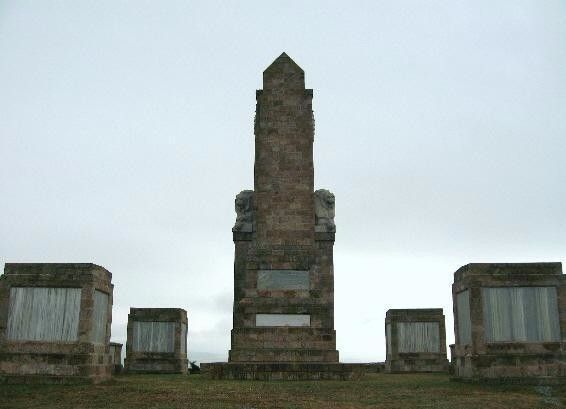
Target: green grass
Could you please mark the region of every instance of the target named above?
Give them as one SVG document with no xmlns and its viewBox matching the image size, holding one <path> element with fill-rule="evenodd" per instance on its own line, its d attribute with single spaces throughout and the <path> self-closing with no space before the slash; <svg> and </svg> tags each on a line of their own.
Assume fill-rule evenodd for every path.
<svg viewBox="0 0 566 409">
<path fill-rule="evenodd" d="M 98 385 L 79 385 L 71 386 L 49 385 L 0 385 L 0 408 L 20 409 L 59 408 L 176 409 L 180 408 L 233 409 L 293 409 L 372 408 L 403 409 L 421 408 L 470 409 L 513 409 L 566 408 L 566 388 L 562 386 L 550 387 L 483 385 L 450 382 L 447 375 L 400 375 L 368 374 L 364 379 L 357 381 L 263 382 L 255 381 L 213 381 L 204 379 L 197 375 L 188 376 L 174 375 L 131 375 L 117 376 L 110 382 Z"/>
</svg>

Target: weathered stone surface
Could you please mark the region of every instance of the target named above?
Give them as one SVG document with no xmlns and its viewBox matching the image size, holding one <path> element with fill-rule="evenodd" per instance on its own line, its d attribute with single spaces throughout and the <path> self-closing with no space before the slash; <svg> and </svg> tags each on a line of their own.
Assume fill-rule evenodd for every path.
<svg viewBox="0 0 566 409">
<path fill-rule="evenodd" d="M 4 274 L 0 279 L 0 381 L 11 383 L 55 383 L 100 382 L 111 378 L 112 360 L 109 347 L 113 289 L 110 272 L 95 264 L 59 263 L 6 263 Z M 29 326 L 22 320 L 29 320 L 33 325 Z"/>
<path fill-rule="evenodd" d="M 187 314 L 184 309 L 174 308 L 131 308 L 128 317 L 126 352 L 124 367 L 126 372 L 135 373 L 181 373 L 186 374 L 188 370 L 188 362 L 186 350 L 187 320 Z"/>
<path fill-rule="evenodd" d="M 451 348 L 451 373 L 454 380 L 489 382 L 552 383 L 566 378 L 566 365 L 565 344 L 560 334 L 566 333 L 566 280 L 562 273 L 561 263 L 484 263 L 465 265 L 455 272 L 452 287 L 456 342 Z M 505 311 L 497 312 L 502 307 Z"/>
<path fill-rule="evenodd" d="M 303 70 L 283 52 L 263 73 L 263 89 L 256 92 L 254 191 L 242 191 L 236 198 L 237 220 L 232 232 L 235 246 L 232 344 L 227 367 L 216 363 L 203 371 L 205 375 L 235 379 L 348 379 L 352 377 L 351 367 L 338 365 L 334 327 L 333 248 L 335 235 L 334 216 L 334 196 L 327 190 L 314 191 L 313 149 L 314 125 L 312 106 L 313 91 L 305 88 Z M 322 374 L 328 368 L 329 374 Z"/>
<path fill-rule="evenodd" d="M 446 357 L 446 341 L 445 318 L 443 314 L 443 309 L 438 309 L 391 309 L 387 311 L 385 323 L 386 335 L 386 353 L 385 372 L 392 373 L 415 372 L 448 372 L 448 361 Z"/>
</svg>

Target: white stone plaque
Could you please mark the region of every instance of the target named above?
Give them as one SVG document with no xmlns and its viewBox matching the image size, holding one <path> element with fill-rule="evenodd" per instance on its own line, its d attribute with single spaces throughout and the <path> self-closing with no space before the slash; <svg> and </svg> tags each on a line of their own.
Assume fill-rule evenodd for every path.
<svg viewBox="0 0 566 409">
<path fill-rule="evenodd" d="M 256 327 L 279 327 L 283 326 L 296 327 L 310 327 L 310 315 L 300 314 L 256 314 Z"/>
<path fill-rule="evenodd" d="M 535 342 L 555 342 L 560 341 L 560 327 L 558 315 L 558 305 L 556 287 L 495 287 L 493 288 L 482 288 L 485 337 L 486 342 L 507 342 L 512 341 Z"/>
<path fill-rule="evenodd" d="M 291 270 L 259 270 L 257 278 L 257 290 L 309 290 L 310 286 L 309 273 L 308 271 Z"/>
<path fill-rule="evenodd" d="M 175 322 L 153 322 L 133 321 L 133 350 L 137 352 L 174 352 Z"/>
<path fill-rule="evenodd" d="M 405 353 L 431 352 L 436 353 L 440 351 L 440 341 L 439 322 L 397 322 L 398 348 L 398 352 Z"/>
<path fill-rule="evenodd" d="M 15 287 L 11 287 L 10 294 L 8 320 L 6 332 L 7 339 L 12 340 L 67 342 L 77 341 L 80 309 L 81 289 L 75 288 Z"/>
</svg>

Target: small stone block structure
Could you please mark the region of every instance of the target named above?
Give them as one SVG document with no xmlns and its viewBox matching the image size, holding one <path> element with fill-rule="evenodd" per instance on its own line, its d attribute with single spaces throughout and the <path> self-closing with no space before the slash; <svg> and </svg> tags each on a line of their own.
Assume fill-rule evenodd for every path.
<svg viewBox="0 0 566 409">
<path fill-rule="evenodd" d="M 566 346 L 562 335 L 566 333 L 566 281 L 562 271 L 561 263 L 476 263 L 463 266 L 455 272 L 452 289 L 454 315 L 455 345 L 451 345 L 451 367 L 452 379 L 456 380 L 489 382 L 548 383 L 562 382 L 566 380 Z"/>
<path fill-rule="evenodd" d="M 129 373 L 175 373 L 188 374 L 187 345 L 187 313 L 184 309 L 176 308 L 131 308 L 128 317 L 127 333 L 126 356 L 124 363 L 125 371 Z"/>
<path fill-rule="evenodd" d="M 446 338 L 445 319 L 442 308 L 436 309 L 391 309 L 387 311 L 385 321 L 386 343 L 386 353 L 385 372 L 392 373 L 417 372 L 448 372 L 448 363 L 446 349 Z"/>
<path fill-rule="evenodd" d="M 110 351 L 112 358 L 113 367 L 112 368 L 112 372 L 113 374 L 122 372 L 123 366 L 121 357 L 123 344 L 114 342 L 110 342 Z"/>
<path fill-rule="evenodd" d="M 0 279 L 0 381 L 8 383 L 97 383 L 111 378 L 112 362 L 109 345 L 112 311 L 113 286 L 111 282 L 111 273 L 98 265 L 87 263 L 6 263 L 4 273 Z"/>
</svg>

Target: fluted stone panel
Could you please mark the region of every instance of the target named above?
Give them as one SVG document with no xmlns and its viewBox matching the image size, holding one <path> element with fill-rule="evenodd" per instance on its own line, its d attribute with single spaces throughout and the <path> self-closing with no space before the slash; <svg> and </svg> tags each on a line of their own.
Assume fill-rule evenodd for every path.
<svg viewBox="0 0 566 409">
<path fill-rule="evenodd" d="M 392 324 L 388 323 L 386 325 L 386 345 L 387 349 L 386 352 L 387 354 L 391 354 L 392 349 L 391 340 L 391 335 L 392 337 L 391 330 L 391 325 Z"/>
<path fill-rule="evenodd" d="M 457 320 L 459 341 L 461 345 L 466 345 L 471 343 L 471 327 L 470 310 L 469 289 L 461 292 L 456 295 L 457 311 Z"/>
<path fill-rule="evenodd" d="M 109 297 L 106 293 L 96 290 L 94 294 L 93 326 L 91 338 L 92 342 L 102 344 L 106 342 L 107 323 Z"/>
<path fill-rule="evenodd" d="M 439 326 L 439 322 L 398 322 L 397 327 L 399 342 L 398 347 L 400 353 L 409 352 L 431 352 L 435 353 L 440 352 L 439 347 L 440 343 Z"/>
<path fill-rule="evenodd" d="M 175 322 L 149 322 L 137 321 L 133 323 L 133 351 L 138 352 L 174 352 Z"/>
<path fill-rule="evenodd" d="M 182 353 L 186 353 L 187 351 L 187 324 L 183 323 L 181 325 L 181 347 L 180 352 Z"/>
<path fill-rule="evenodd" d="M 560 340 L 560 330 L 559 325 L 556 287 L 500 287 L 498 288 L 482 288 L 482 293 L 485 329 L 485 338 L 487 342 L 523 341 L 532 342 L 551 342 Z"/>
<path fill-rule="evenodd" d="M 78 333 L 81 293 L 81 288 L 57 288 L 25 287 L 11 287 L 10 292 L 9 315 L 6 335 L 8 340 L 29 341 L 57 341 L 70 342 L 78 340 Z"/>
</svg>

